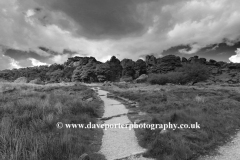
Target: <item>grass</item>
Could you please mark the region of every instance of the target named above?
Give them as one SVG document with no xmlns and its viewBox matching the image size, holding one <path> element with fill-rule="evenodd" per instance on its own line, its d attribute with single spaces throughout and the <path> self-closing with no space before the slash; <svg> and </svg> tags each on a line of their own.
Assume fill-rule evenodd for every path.
<svg viewBox="0 0 240 160">
<path fill-rule="evenodd" d="M 222 89 L 216 90 L 184 88 L 178 88 L 173 86 L 170 90 L 137 90 L 133 88 L 123 89 L 109 89 L 111 91 L 119 96 L 135 101 L 139 102 L 139 107 L 137 110 L 140 112 L 146 112 L 150 119 L 147 123 L 156 124 L 172 123 L 179 124 L 193 124 L 197 122 L 200 124 L 201 129 L 183 129 L 169 130 L 165 134 L 161 134 L 161 129 L 152 130 L 148 129 L 136 129 L 138 139 L 141 146 L 147 148 L 148 150 L 145 156 L 155 158 L 161 160 L 181 160 L 196 159 L 201 155 L 205 155 L 216 149 L 216 147 L 223 144 L 235 134 L 236 130 L 240 128 L 240 94 L 234 91 Z"/>
<path fill-rule="evenodd" d="M 100 148 L 102 135 L 102 131 L 99 129 L 57 129 L 56 122 L 86 124 L 90 122 L 96 123 L 96 118 L 101 117 L 102 113 L 101 102 L 96 99 L 90 102 L 85 102 L 84 99 L 95 96 L 93 91 L 84 86 L 79 85 L 77 86 L 42 86 L 34 85 L 12 84 L 6 84 L 2 83 L 0 89 L 0 153 L 0 159 L 3 160 L 77 160 L 83 153 L 87 153 L 93 159 L 105 159 L 103 156 L 97 153 Z"/>
</svg>

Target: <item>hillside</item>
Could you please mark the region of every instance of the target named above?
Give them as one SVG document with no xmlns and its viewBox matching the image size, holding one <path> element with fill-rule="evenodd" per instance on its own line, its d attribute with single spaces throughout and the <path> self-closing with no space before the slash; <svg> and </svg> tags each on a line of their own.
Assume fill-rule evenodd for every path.
<svg viewBox="0 0 240 160">
<path fill-rule="evenodd" d="M 74 57 L 70 58 L 63 64 L 53 64 L 49 66 L 44 66 L 23 68 L 19 69 L 7 70 L 0 71 L 0 79 L 10 81 L 14 81 L 21 77 L 26 77 L 26 81 L 29 82 L 37 79 L 43 83 L 70 82 L 94 82 L 115 81 L 119 81 L 123 80 L 128 81 L 134 80 L 143 74 L 160 73 L 167 73 L 175 70 L 180 67 L 184 64 L 191 64 L 200 63 L 204 65 L 209 68 L 211 75 L 207 83 L 240 83 L 240 64 L 234 63 L 218 62 L 214 60 L 210 60 L 208 61 L 204 58 L 200 58 L 197 56 L 192 57 L 188 59 L 186 58 L 173 55 L 168 55 L 161 58 L 157 58 L 152 55 L 147 55 L 145 61 L 140 59 L 136 61 L 136 62 L 130 59 L 124 59 L 121 61 L 114 56 L 108 61 L 104 63 L 98 61 L 93 57 Z"/>
</svg>

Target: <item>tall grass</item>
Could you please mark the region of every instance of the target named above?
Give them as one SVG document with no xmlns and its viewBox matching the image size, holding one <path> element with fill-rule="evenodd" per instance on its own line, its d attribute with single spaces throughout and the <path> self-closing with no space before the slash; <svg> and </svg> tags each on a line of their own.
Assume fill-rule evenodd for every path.
<svg viewBox="0 0 240 160">
<path fill-rule="evenodd" d="M 117 95 L 139 102 L 139 107 L 137 110 L 147 113 L 147 117 L 151 117 L 148 123 L 153 124 L 163 124 L 171 122 L 177 124 L 193 124 L 197 122 L 200 124 L 200 129 L 185 129 L 167 130 L 169 131 L 161 135 L 161 129 L 152 130 L 148 129 L 137 129 L 137 134 L 140 144 L 148 149 L 146 156 L 152 157 L 158 160 L 182 160 L 195 159 L 200 155 L 207 154 L 221 144 L 225 143 L 230 137 L 236 133 L 236 130 L 240 128 L 240 100 L 239 98 L 240 94 L 233 91 L 221 90 L 214 91 L 210 90 L 193 90 L 190 88 L 176 88 L 167 92 L 163 91 L 138 91 L 134 90 L 112 91 Z"/>
<path fill-rule="evenodd" d="M 94 96 L 93 91 L 84 86 L 64 87 L 43 87 L 32 87 L 26 86 L 9 93 L 4 93 L 0 98 L 0 159 L 3 160 L 76 160 L 84 153 L 88 153 L 92 157 L 99 159 L 104 159 L 103 156 L 93 153 L 98 151 L 99 147 L 92 145 L 92 143 L 100 140 L 102 135 L 101 131 L 96 129 L 92 130 L 88 129 L 57 129 L 56 125 L 57 122 L 70 123 L 81 123 L 85 124 L 90 122 L 95 123 L 97 117 L 100 117 L 101 113 L 100 102 L 97 100 L 87 103 L 78 98 L 82 95 Z"/>
</svg>

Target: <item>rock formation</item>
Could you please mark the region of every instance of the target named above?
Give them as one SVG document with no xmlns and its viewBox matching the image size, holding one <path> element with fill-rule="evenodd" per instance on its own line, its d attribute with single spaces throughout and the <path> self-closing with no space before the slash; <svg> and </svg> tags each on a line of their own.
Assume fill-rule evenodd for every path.
<svg viewBox="0 0 240 160">
<path fill-rule="evenodd" d="M 90 82 L 94 82 L 98 81 L 97 75 L 96 73 L 96 69 L 98 64 L 101 64 L 101 62 L 99 62 L 93 57 L 87 58 L 89 57 L 83 57 L 79 62 L 75 62 L 73 63 L 78 63 L 78 67 L 73 71 L 72 80 L 73 81 Z"/>
<path fill-rule="evenodd" d="M 148 55 L 146 58 L 147 68 L 147 72 L 148 74 L 153 73 L 167 73 L 167 72 L 175 70 L 176 67 L 181 67 L 181 61 L 180 57 L 172 55 L 170 55 L 160 58 L 156 59 L 155 57 L 151 56 L 150 55 L 150 59 Z"/>
<path fill-rule="evenodd" d="M 177 56 L 173 55 L 169 55 L 159 58 L 152 55 L 147 55 L 145 61 L 141 59 L 137 60 L 136 62 L 130 59 L 124 59 L 121 61 L 114 56 L 108 61 L 104 63 L 98 61 L 93 57 L 73 57 L 68 59 L 63 65 L 57 64 L 53 64 L 50 66 L 46 66 L 32 67 L 9 70 L 0 71 L 0 79 L 11 81 L 14 81 L 18 83 L 25 83 L 29 81 L 32 83 L 37 83 L 39 82 L 44 83 L 77 81 L 84 82 L 99 82 L 112 81 L 110 82 L 119 81 L 130 81 L 138 79 L 137 82 L 145 81 L 148 74 L 155 73 L 165 73 L 173 71 L 185 64 L 191 63 L 189 64 L 200 63 L 206 65 L 209 69 L 211 73 L 208 83 L 240 83 L 240 64 L 234 63 L 218 62 L 212 59 L 208 61 L 204 58 L 200 58 L 197 56 L 192 57 L 188 59 L 184 57 L 181 58 Z"/>
</svg>

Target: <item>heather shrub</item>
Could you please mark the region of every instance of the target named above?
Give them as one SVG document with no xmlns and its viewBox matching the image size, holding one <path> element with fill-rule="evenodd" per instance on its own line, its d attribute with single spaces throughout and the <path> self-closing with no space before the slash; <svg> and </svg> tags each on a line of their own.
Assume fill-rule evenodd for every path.
<svg viewBox="0 0 240 160">
<path fill-rule="evenodd" d="M 210 72 L 209 74 L 209 70 L 205 65 L 197 63 L 195 64 L 185 64 L 180 68 L 173 72 L 169 72 L 165 74 L 150 74 L 148 79 L 148 83 L 153 84 L 155 84 L 164 85 L 168 83 L 179 84 L 186 84 L 191 82 L 193 84 L 198 82 L 207 80 L 209 78 Z"/>
<path fill-rule="evenodd" d="M 169 80 L 167 76 L 167 74 L 150 74 L 148 80 L 149 83 L 151 84 L 155 84 L 164 85 L 169 82 Z"/>
<path fill-rule="evenodd" d="M 207 80 L 209 78 L 210 74 L 208 67 L 206 65 L 198 63 L 194 63 L 196 64 L 185 64 L 177 71 L 185 73 L 187 76 L 188 81 L 191 82 L 196 83 L 198 82 Z"/>
</svg>

